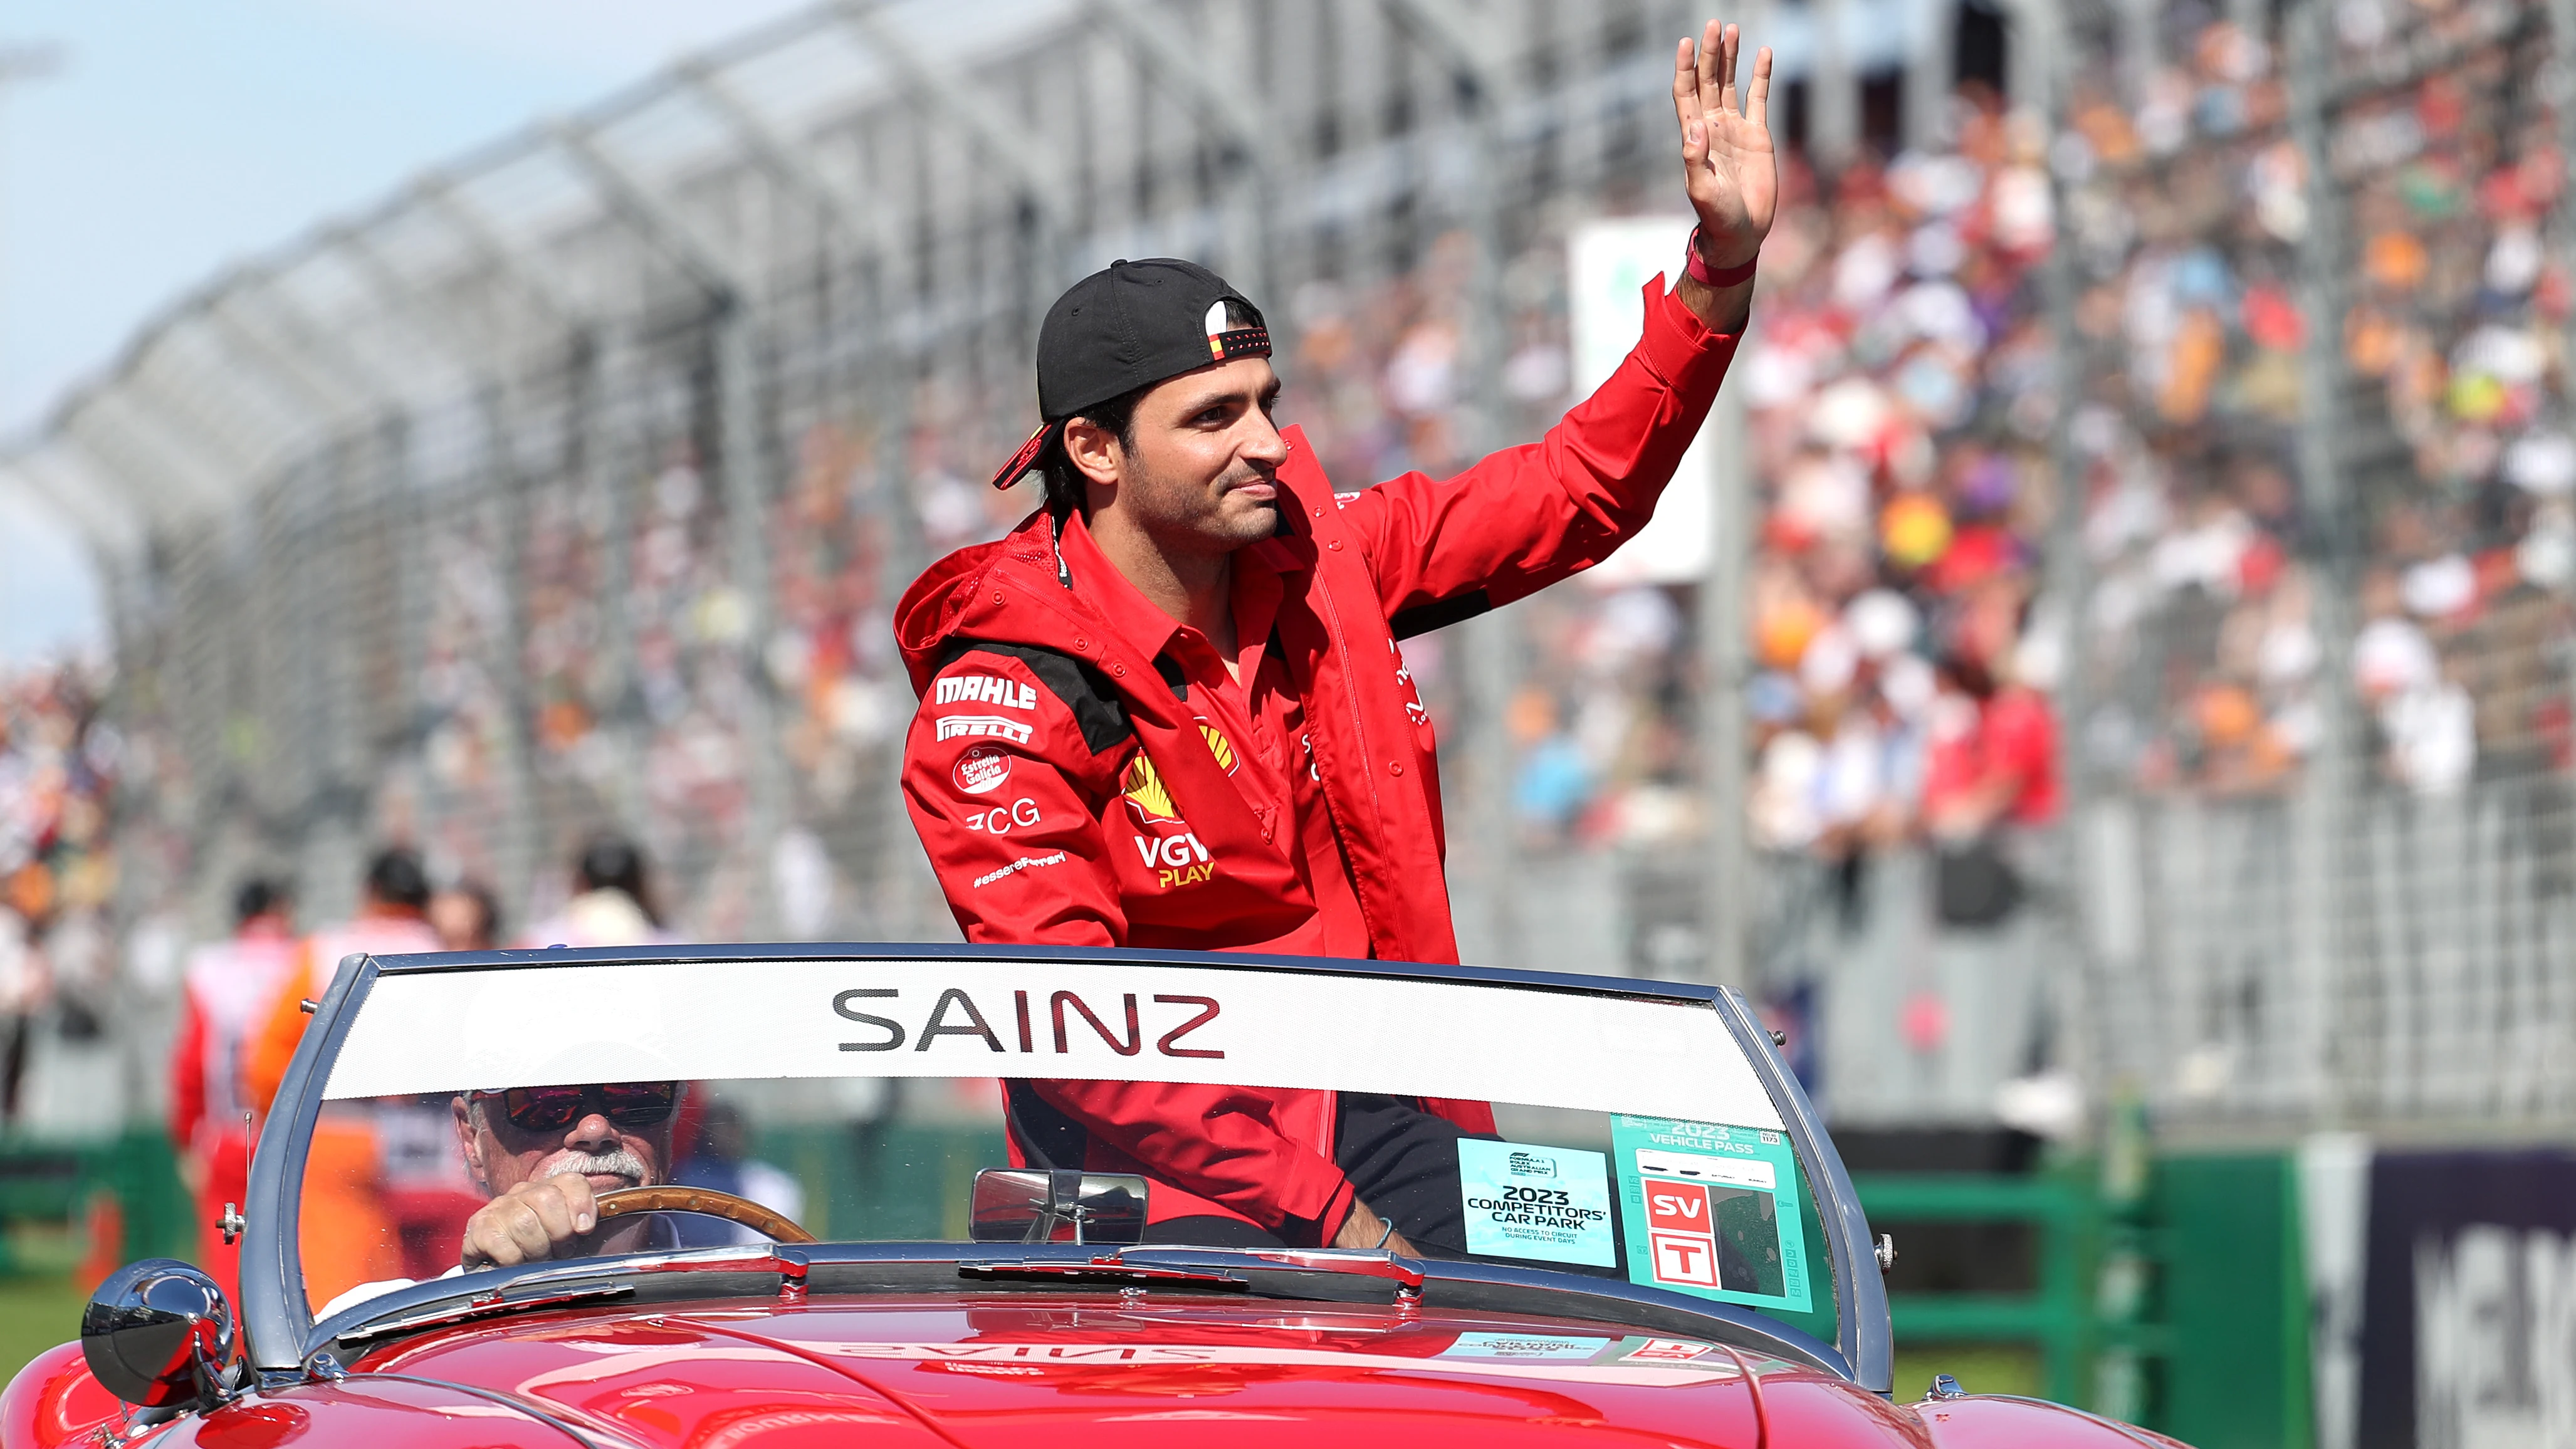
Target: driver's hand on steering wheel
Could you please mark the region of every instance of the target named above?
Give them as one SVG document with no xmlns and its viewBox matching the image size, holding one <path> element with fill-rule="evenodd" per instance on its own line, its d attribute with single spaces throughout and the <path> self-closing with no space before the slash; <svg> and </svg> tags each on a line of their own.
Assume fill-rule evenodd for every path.
<svg viewBox="0 0 2576 1449">
<path fill-rule="evenodd" d="M 476 1211 L 468 1220 L 461 1255 L 464 1268 L 503 1267 L 556 1258 L 580 1256 L 586 1249 L 581 1240 L 598 1226 L 598 1215 L 593 1185 L 582 1172 L 564 1172 L 548 1178 L 520 1182 Z"/>
</svg>

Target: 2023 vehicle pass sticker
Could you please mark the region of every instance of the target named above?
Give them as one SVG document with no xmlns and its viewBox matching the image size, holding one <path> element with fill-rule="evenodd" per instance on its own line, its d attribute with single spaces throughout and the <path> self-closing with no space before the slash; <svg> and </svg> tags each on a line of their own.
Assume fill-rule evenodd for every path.
<svg viewBox="0 0 2576 1449">
<path fill-rule="evenodd" d="M 1598 1152 L 1464 1138 L 1458 1143 L 1468 1249 L 1471 1253 L 1606 1267 L 1617 1261 L 1610 1215 L 1606 1159 Z"/>
<path fill-rule="evenodd" d="M 1804 1312 L 1812 1309 L 1800 1205 L 1800 1177 L 1793 1150 L 1781 1132 L 1765 1129 L 1616 1114 L 1612 1118 L 1614 1155 L 1618 1163 L 1630 1281 L 1752 1307 Z"/>
</svg>

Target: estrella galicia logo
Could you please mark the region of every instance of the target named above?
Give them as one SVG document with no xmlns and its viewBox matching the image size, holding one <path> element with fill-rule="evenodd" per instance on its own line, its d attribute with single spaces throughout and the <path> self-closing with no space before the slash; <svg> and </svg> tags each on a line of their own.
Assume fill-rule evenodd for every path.
<svg viewBox="0 0 2576 1449">
<path fill-rule="evenodd" d="M 1558 1176 L 1558 1165 L 1554 1158 L 1523 1151 L 1516 1151 L 1509 1154 L 1507 1161 L 1508 1171 L 1517 1176 L 1552 1177 Z"/>
</svg>

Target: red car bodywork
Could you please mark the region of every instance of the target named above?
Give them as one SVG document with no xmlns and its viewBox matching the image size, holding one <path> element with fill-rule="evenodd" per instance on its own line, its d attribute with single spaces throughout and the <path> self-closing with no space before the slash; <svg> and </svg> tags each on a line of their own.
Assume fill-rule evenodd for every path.
<svg viewBox="0 0 2576 1449">
<path fill-rule="evenodd" d="M 1203 1445 L 1386 1446 L 1590 1442 L 1759 1449 L 2111 1449 L 2173 1442 L 2048 1404 L 1977 1396 L 1896 1406 L 1823 1372 L 1705 1342 L 1656 1339 L 1595 1322 L 1482 1312 L 1105 1291 L 832 1300 L 722 1299 L 648 1309 L 556 1311 L 408 1336 L 358 1357 L 344 1379 L 292 1381 L 133 1438 L 174 1449 L 271 1449 L 298 1441 L 382 1449 L 458 1449 L 591 1443 L 652 1449 L 870 1445 L 893 1449 Z M 95 1445 L 126 1411 L 90 1379 L 75 1345 L 32 1362 L 0 1399 L 0 1449 Z"/>
</svg>

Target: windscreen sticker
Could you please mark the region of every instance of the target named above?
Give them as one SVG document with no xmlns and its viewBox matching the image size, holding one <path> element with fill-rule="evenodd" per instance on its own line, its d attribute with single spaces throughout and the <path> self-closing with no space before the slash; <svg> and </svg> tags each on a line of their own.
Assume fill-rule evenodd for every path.
<svg viewBox="0 0 2576 1449">
<path fill-rule="evenodd" d="M 1708 1343 L 1664 1338 L 1632 1336 L 1620 1340 L 1614 1351 L 1604 1356 L 1605 1361 L 1625 1363 L 1679 1363 L 1722 1355 L 1722 1350 Z"/>
<path fill-rule="evenodd" d="M 1455 1342 L 1441 1351 L 1437 1357 L 1530 1361 L 1592 1361 L 1613 1342 L 1610 1338 L 1471 1332 L 1459 1334 Z"/>
<path fill-rule="evenodd" d="M 1461 1139 L 1457 1146 L 1469 1253 L 1603 1267 L 1615 1266 L 1616 1248 L 1611 1221 L 1606 1159 L 1598 1152 L 1476 1139 Z"/>
<path fill-rule="evenodd" d="M 1758 1308 L 1811 1311 L 1800 1205 L 1800 1180 L 1793 1150 L 1781 1131 L 1618 1114 L 1612 1118 L 1614 1155 L 1618 1162 L 1628 1274 L 1635 1283 Z"/>
</svg>

